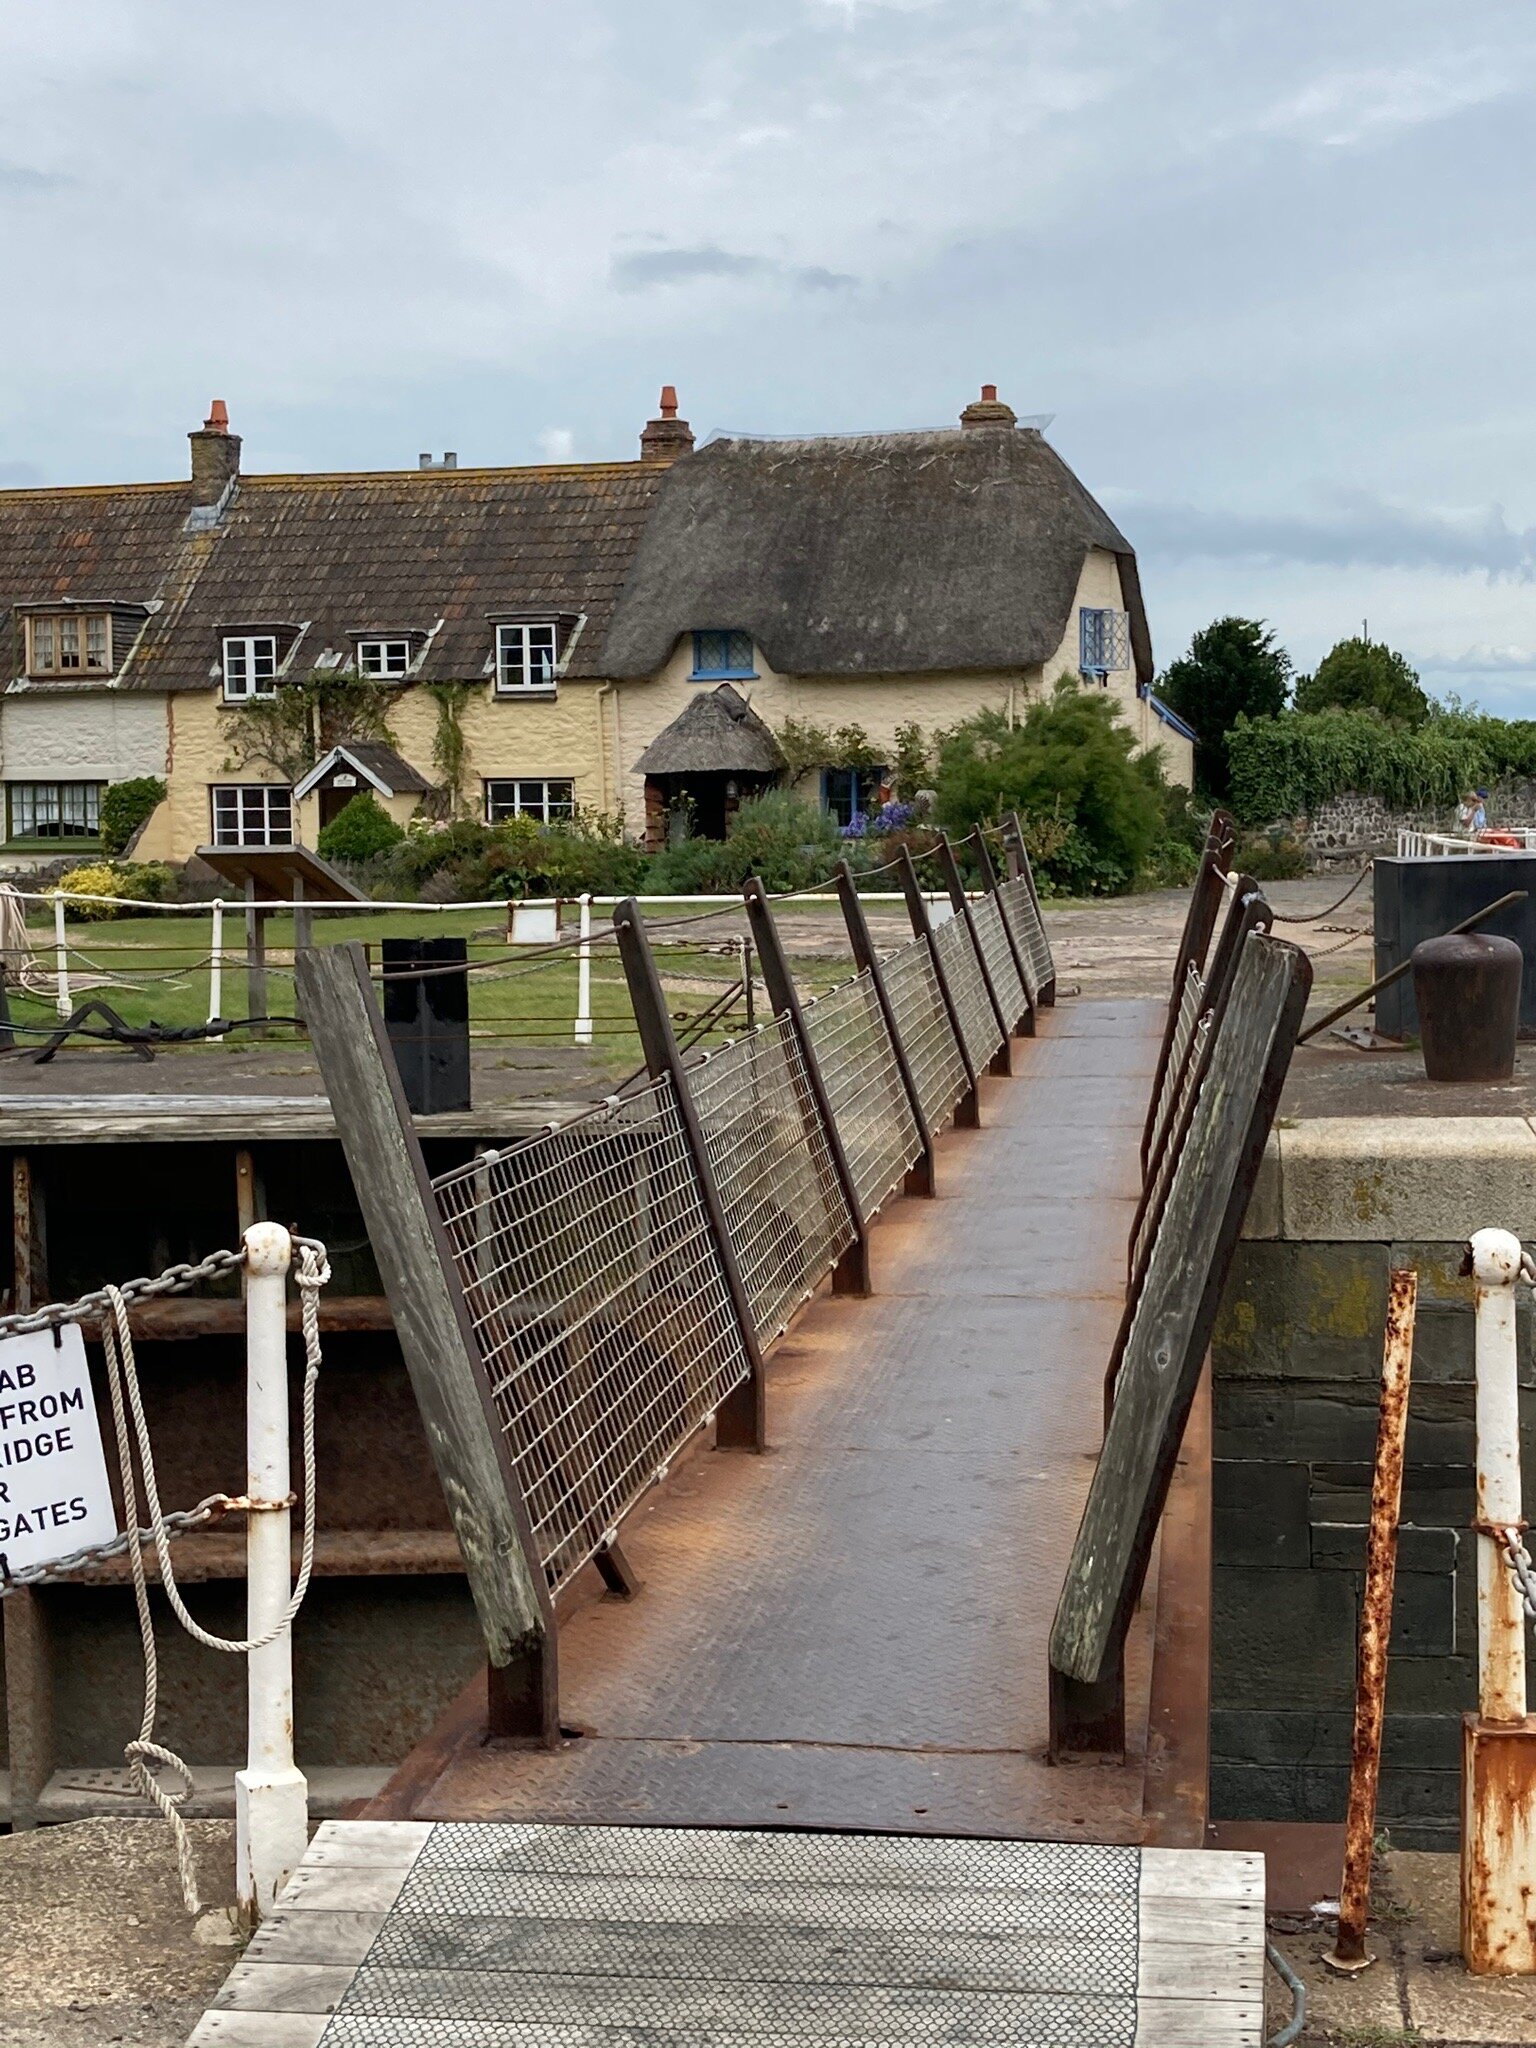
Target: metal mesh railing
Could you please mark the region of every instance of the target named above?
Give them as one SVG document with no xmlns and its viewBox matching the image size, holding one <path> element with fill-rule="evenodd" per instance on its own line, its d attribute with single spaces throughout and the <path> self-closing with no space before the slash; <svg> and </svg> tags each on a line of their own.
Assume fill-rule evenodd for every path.
<svg viewBox="0 0 1536 2048">
<path fill-rule="evenodd" d="M 1198 1016 L 1192 1024 L 1179 1072 L 1165 1090 L 1169 1140 L 1157 1155 L 1152 1181 L 1146 1192 L 1131 1249 L 1131 1275 L 1140 1270 L 1157 1223 L 1178 1158 L 1175 1141 L 1197 1094 L 1207 1060 L 1209 1036 L 1214 1023 L 1210 1012 Z"/>
<path fill-rule="evenodd" d="M 511 1455 L 539 1556 L 553 1589 L 568 1581 L 730 1391 L 747 1376 L 748 1367 L 670 1081 L 662 1080 L 617 1104 L 506 1152 L 488 1153 L 433 1182 L 500 1423 Z"/>
<path fill-rule="evenodd" d="M 947 1120 L 967 1086 L 966 1071 L 925 942 L 919 939 L 881 961 L 881 972 L 929 1131 L 936 1132 Z"/>
<path fill-rule="evenodd" d="M 1017 1023 L 1026 1009 L 1027 998 L 996 895 L 992 893 L 973 906 L 974 927 L 982 948 L 989 976 L 1009 1027 Z"/>
<path fill-rule="evenodd" d="M 1148 1155 L 1155 1151 L 1167 1127 L 1172 1110 L 1179 1097 L 1192 1043 L 1205 1004 L 1206 988 L 1199 967 L 1190 961 L 1181 996 L 1168 1056 L 1152 1118 Z"/>
<path fill-rule="evenodd" d="M 760 1341 L 776 1335 L 854 1239 L 855 1231 L 816 1111 L 793 1028 L 782 1017 L 714 1055 L 684 1076 L 703 1126 L 708 1158 L 719 1189 L 729 1234 Z"/>
<path fill-rule="evenodd" d="M 937 927 L 934 944 L 950 989 L 973 1068 L 980 1074 L 996 1052 L 1002 1040 L 966 920 L 958 913 Z"/>
<path fill-rule="evenodd" d="M 1028 882 L 1022 875 L 1003 882 L 997 892 L 997 899 L 1024 961 L 1026 988 L 1032 1003 L 1041 988 L 1054 979 L 1055 970 L 1053 957 L 1041 916 Z"/>
<path fill-rule="evenodd" d="M 871 976 L 866 972 L 804 1007 L 805 1024 L 865 1219 L 872 1217 L 897 1187 L 922 1148 Z"/>
</svg>

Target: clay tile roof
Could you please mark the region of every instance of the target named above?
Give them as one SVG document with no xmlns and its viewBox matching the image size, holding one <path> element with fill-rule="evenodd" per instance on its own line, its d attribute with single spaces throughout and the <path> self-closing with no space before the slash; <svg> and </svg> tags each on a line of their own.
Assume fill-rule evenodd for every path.
<svg viewBox="0 0 1536 2048">
<path fill-rule="evenodd" d="M 386 742 L 349 739 L 332 748 L 295 786 L 295 797 L 302 797 L 326 778 L 332 770 L 350 763 L 381 783 L 390 795 L 422 794 L 433 788 L 432 782 Z"/>
<path fill-rule="evenodd" d="M 327 651 L 350 655 L 353 637 L 380 622 L 427 643 L 412 680 L 475 680 L 486 671 L 494 616 L 538 612 L 586 618 L 565 671 L 573 677 L 600 675 L 607 624 L 665 470 L 641 462 L 305 476 L 244 476 L 221 519 L 195 534 L 183 530 L 193 499 L 190 485 L 0 493 L 0 635 L 15 604 L 61 596 L 112 596 L 127 601 L 164 600 L 123 680 L 131 687 L 173 691 L 207 689 L 218 661 L 220 630 L 286 620 L 304 626 L 290 667 L 304 673 Z M 5 678 L 20 672 L 18 649 Z"/>
<path fill-rule="evenodd" d="M 784 756 L 770 728 L 728 683 L 693 697 L 678 716 L 651 743 L 635 762 L 635 772 L 653 775 L 712 772 L 743 774 L 773 774 L 785 765 Z"/>
<path fill-rule="evenodd" d="M 1151 653 L 1132 551 L 1124 536 L 1037 430 L 1018 428 L 766 441 L 722 438 L 665 470 L 655 508 L 609 630 L 606 672 L 617 677 L 654 674 L 687 630 L 734 629 L 749 631 L 775 669 L 792 674 L 880 674 L 1028 667 L 1044 662 L 1063 640 L 1086 551 L 1105 548 L 1120 558 L 1139 673 L 1151 680 Z"/>
<path fill-rule="evenodd" d="M 0 491 L 0 686 L 20 674 L 24 659 L 16 607 L 58 600 L 114 600 L 127 605 L 173 602 L 179 587 L 183 527 L 193 500 L 189 484 Z M 147 631 L 153 635 L 160 623 L 158 614 Z"/>
</svg>

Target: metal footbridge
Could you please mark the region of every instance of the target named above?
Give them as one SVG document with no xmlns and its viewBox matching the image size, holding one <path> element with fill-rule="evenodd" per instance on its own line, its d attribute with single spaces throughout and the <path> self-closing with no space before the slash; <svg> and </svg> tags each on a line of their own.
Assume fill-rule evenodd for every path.
<svg viewBox="0 0 1536 2048">
<path fill-rule="evenodd" d="M 430 1182 L 414 1151 L 360 963 L 340 948 L 308 958 L 302 995 L 486 1631 L 488 1674 L 465 1693 L 359 1820 L 327 1824 L 192 2040 L 248 2048 L 986 2042 L 1079 2048 L 1259 2043 L 1263 2033 L 1263 1863 L 1203 1849 L 1209 1520 L 1204 1344 L 1305 995 L 1305 960 L 1268 937 L 1262 901 L 1209 851 L 1177 966 L 1175 1004 L 1053 1002 L 1055 970 L 1021 845 L 1010 841 L 1013 874 L 934 929 L 916 897 L 912 947 L 877 957 L 846 885 L 855 977 L 816 1004 L 799 1000 L 761 892 L 748 901 L 775 1016 L 750 1038 L 691 1065 L 675 1053 L 637 908 L 618 917 L 651 1077 L 580 1122 Z"/>
</svg>

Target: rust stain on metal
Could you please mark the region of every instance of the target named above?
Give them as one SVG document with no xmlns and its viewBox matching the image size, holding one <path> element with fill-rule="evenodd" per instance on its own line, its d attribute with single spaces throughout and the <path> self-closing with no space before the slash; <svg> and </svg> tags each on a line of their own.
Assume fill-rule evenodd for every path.
<svg viewBox="0 0 1536 2048">
<path fill-rule="evenodd" d="M 1469 1713 L 1463 1723 L 1463 1825 L 1461 1883 L 1462 1953 L 1469 1971 L 1479 1975 L 1536 1975 L 1536 1717 L 1492 1723 Z"/>
<path fill-rule="evenodd" d="M 1402 1268 L 1391 1274 L 1385 1335 L 1374 1476 L 1357 1649 L 1357 1671 L 1350 1788 L 1337 1943 L 1327 1962 L 1335 1969 L 1352 1973 L 1369 1965 L 1365 1944 L 1381 1751 L 1416 1306 L 1417 1273 Z"/>
</svg>

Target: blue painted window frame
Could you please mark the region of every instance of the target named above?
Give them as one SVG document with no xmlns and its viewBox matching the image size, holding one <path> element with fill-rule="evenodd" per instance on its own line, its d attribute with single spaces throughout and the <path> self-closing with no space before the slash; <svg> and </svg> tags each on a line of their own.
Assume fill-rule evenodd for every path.
<svg viewBox="0 0 1536 2048">
<path fill-rule="evenodd" d="M 1129 667 L 1128 615 L 1116 608 L 1084 607 L 1079 608 L 1080 650 L 1079 668 L 1083 674 L 1103 677 Z"/>
<path fill-rule="evenodd" d="M 705 629 L 692 632 L 694 679 L 723 680 L 750 680 L 756 677 L 754 650 L 750 634 L 736 629 Z"/>
</svg>

